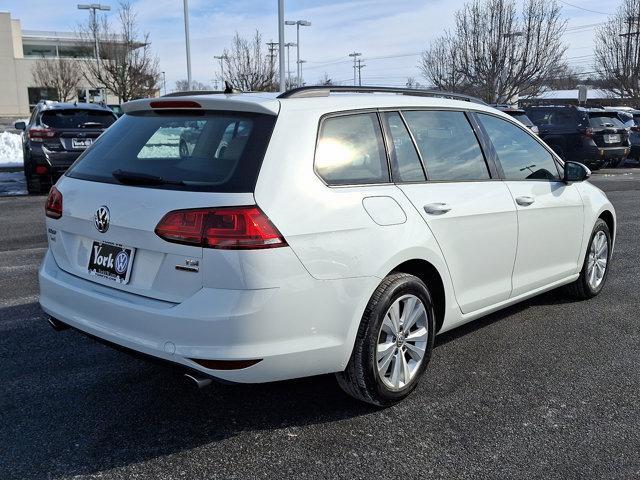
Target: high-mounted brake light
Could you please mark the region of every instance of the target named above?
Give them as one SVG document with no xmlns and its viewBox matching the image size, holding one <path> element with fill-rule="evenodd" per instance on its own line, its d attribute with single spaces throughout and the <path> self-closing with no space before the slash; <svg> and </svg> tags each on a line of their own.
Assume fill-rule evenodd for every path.
<svg viewBox="0 0 640 480">
<path fill-rule="evenodd" d="M 50 191 L 46 202 L 45 209 L 46 216 L 53 219 L 57 219 L 61 218 L 63 211 L 63 197 L 60 191 L 54 186 L 53 186 Z"/>
<path fill-rule="evenodd" d="M 200 104 L 194 101 L 182 100 L 162 100 L 158 101 L 154 101 L 150 102 L 151 108 L 159 109 L 166 108 L 203 108 Z"/>
<path fill-rule="evenodd" d="M 286 241 L 264 213 L 256 206 L 245 206 L 241 207 L 229 207 L 183 210 L 178 210 L 167 213 L 156 227 L 155 233 L 162 238 L 170 242 L 202 246 L 206 248 L 227 249 L 261 249 L 282 247 L 287 245 Z"/>
</svg>

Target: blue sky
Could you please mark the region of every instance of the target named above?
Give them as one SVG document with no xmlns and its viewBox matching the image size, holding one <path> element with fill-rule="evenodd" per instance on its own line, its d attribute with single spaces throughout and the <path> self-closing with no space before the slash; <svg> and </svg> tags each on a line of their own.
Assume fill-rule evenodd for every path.
<svg viewBox="0 0 640 480">
<path fill-rule="evenodd" d="M 445 29 L 452 26 L 454 12 L 464 4 L 464 0 L 285 0 L 287 19 L 303 19 L 311 21 L 313 26 L 301 29 L 301 58 L 305 59 L 304 76 L 308 82 L 315 83 L 325 72 L 335 81 L 349 82 L 353 74 L 352 64 L 347 54 L 355 50 L 362 53 L 366 66 L 362 71 L 363 83 L 374 84 L 403 85 L 409 75 L 422 82 L 417 66 L 420 52 Z M 220 65 L 213 57 L 227 47 L 236 30 L 243 35 L 250 35 L 257 29 L 262 32 L 265 41 L 277 40 L 277 0 L 190 0 L 191 41 L 193 78 L 209 84 Z M 160 60 L 161 69 L 166 71 L 169 91 L 176 80 L 186 77 L 182 0 L 135 0 L 133 4 L 138 13 L 141 28 L 150 33 L 153 48 Z M 571 0 L 563 2 L 563 13 L 569 28 L 564 40 L 569 46 L 569 62 L 590 72 L 593 46 L 593 25 L 605 20 L 618 4 L 618 0 Z M 76 3 L 92 3 L 82 0 L 0 0 L 0 11 L 10 11 L 13 17 L 21 20 L 23 29 L 70 31 L 87 18 L 89 12 L 76 9 Z M 287 41 L 295 41 L 295 27 L 286 27 Z M 116 10 L 117 0 L 100 0 Z"/>
</svg>

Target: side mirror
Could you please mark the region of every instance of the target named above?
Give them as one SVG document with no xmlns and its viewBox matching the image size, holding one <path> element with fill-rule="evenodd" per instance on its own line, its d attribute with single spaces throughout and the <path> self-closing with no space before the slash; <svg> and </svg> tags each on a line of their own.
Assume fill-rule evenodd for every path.
<svg viewBox="0 0 640 480">
<path fill-rule="evenodd" d="M 14 123 L 14 127 L 15 129 L 25 131 L 26 129 L 26 123 L 23 121 L 19 121 Z"/>
<path fill-rule="evenodd" d="M 590 177 L 591 172 L 584 164 L 577 162 L 570 161 L 566 161 L 564 165 L 564 178 L 563 180 L 567 183 L 584 181 Z"/>
</svg>

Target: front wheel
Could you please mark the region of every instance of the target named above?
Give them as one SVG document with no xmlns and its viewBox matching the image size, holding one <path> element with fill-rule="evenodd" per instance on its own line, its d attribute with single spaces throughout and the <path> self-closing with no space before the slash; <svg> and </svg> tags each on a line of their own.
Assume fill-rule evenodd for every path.
<svg viewBox="0 0 640 480">
<path fill-rule="evenodd" d="M 336 375 L 339 384 L 346 393 L 359 400 L 379 406 L 390 406 L 400 401 L 410 394 L 417 385 L 430 359 L 433 346 L 435 326 L 435 316 L 430 292 L 424 283 L 417 277 L 403 273 L 395 273 L 385 278 L 375 291 L 366 308 L 359 329 L 352 354 L 346 369 Z"/>
<path fill-rule="evenodd" d="M 598 219 L 593 229 L 588 248 L 580 275 L 577 280 L 567 286 L 567 291 L 571 296 L 581 299 L 587 299 L 592 298 L 599 294 L 604 286 L 608 274 L 611 252 L 611 234 L 607 225 L 602 219 Z"/>
</svg>

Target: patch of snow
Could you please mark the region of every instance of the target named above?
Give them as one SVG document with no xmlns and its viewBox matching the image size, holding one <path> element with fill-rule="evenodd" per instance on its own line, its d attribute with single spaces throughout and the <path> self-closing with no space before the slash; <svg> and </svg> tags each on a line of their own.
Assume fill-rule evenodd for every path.
<svg viewBox="0 0 640 480">
<path fill-rule="evenodd" d="M 23 164 L 23 156 L 21 135 L 5 131 L 5 132 L 0 133 L 0 167 L 21 167 Z"/>
<path fill-rule="evenodd" d="M 23 172 L 0 172 L 0 196 L 4 196 L 27 195 L 27 190 L 26 181 Z"/>
</svg>

